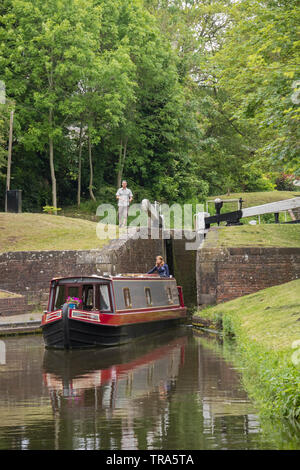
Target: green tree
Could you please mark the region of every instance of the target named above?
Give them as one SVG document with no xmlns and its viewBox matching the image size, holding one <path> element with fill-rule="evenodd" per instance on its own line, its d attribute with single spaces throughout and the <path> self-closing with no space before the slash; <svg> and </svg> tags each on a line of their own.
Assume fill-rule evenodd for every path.
<svg viewBox="0 0 300 470">
<path fill-rule="evenodd" d="M 4 69 L 4 78 L 7 88 L 17 103 L 17 114 L 22 127 L 22 141 L 25 147 L 44 152 L 48 146 L 48 150 L 52 188 L 52 205 L 57 208 L 57 194 L 55 164 L 55 147 L 61 144 L 69 99 L 78 89 L 78 85 L 85 75 L 94 65 L 95 54 L 100 26 L 100 10 L 94 6 L 91 0 L 80 1 L 76 0 L 52 0 L 45 2 L 37 0 L 33 2 L 29 0 L 14 0 L 5 3 L 7 8 L 2 18 L 1 39 L 10 46 L 1 51 L 0 62 Z"/>
<path fill-rule="evenodd" d="M 227 190 L 242 189 L 247 189 L 247 180 L 246 176 L 249 172 L 248 164 L 252 161 L 255 150 L 255 144 L 253 140 L 254 130 L 247 122 L 236 122 L 227 110 L 230 95 L 218 85 L 218 77 L 216 72 L 215 57 L 217 52 L 223 48 L 227 30 L 232 27 L 233 22 L 232 11 L 232 2 L 228 0 L 196 0 L 184 2 L 180 0 L 159 2 L 155 0 L 147 0 L 146 5 L 156 15 L 161 26 L 161 30 L 169 39 L 177 55 L 177 67 L 180 79 L 184 89 L 185 97 L 185 108 L 187 112 L 185 116 L 185 125 L 181 134 L 185 142 L 185 155 L 188 155 L 190 174 L 197 181 L 209 183 L 210 193 Z"/>
<path fill-rule="evenodd" d="M 226 111 L 235 122 L 247 123 L 255 128 L 258 136 L 256 151 L 257 161 L 263 160 L 287 171 L 299 170 L 299 101 L 299 75 L 297 71 L 297 66 L 299 55 L 299 3 L 293 0 L 289 1 L 264 0 L 238 1 L 232 8 L 233 26 L 225 37 L 224 47 L 216 54 L 213 60 L 219 87 L 226 91 L 230 96 L 230 101 L 227 105 Z"/>
<path fill-rule="evenodd" d="M 299 116 L 299 82 L 295 66 L 297 62 L 299 43 L 297 39 L 297 17 L 299 13 L 297 2 L 268 0 L 264 1 L 194 0 L 184 2 L 180 0 L 169 1 L 145 0 L 147 7 L 158 18 L 162 33 L 168 37 L 178 57 L 178 71 L 185 90 L 196 107 L 198 139 L 193 141 L 193 134 L 189 131 L 190 152 L 197 177 L 209 182 L 211 194 L 226 190 L 258 190 L 271 189 L 272 185 L 263 175 L 271 170 L 295 171 L 299 166 L 299 137 L 297 123 Z M 193 121 L 194 113 L 190 113 L 190 126 Z"/>
<path fill-rule="evenodd" d="M 131 59 L 135 66 L 135 98 L 129 102 L 126 110 L 125 117 L 114 136 L 114 143 L 118 157 L 117 172 L 117 184 L 119 185 L 124 171 L 130 177 L 131 183 L 141 186 L 155 198 L 172 201 L 185 198 L 197 193 L 202 193 L 203 185 L 195 180 L 191 183 L 192 172 L 189 151 L 190 140 L 188 134 L 195 134 L 196 127 L 192 125 L 194 112 L 189 114 L 192 108 L 189 102 L 189 96 L 180 80 L 177 64 L 177 57 L 166 34 L 162 34 L 157 20 L 154 15 L 146 10 L 140 2 L 126 2 L 122 0 L 116 2 L 119 7 L 114 9 L 118 29 L 110 22 L 106 39 L 106 44 L 111 45 L 117 37 L 119 41 L 127 43 Z M 105 23 L 105 9 L 103 9 L 103 18 Z M 110 9 L 107 3 L 105 8 Z"/>
</svg>

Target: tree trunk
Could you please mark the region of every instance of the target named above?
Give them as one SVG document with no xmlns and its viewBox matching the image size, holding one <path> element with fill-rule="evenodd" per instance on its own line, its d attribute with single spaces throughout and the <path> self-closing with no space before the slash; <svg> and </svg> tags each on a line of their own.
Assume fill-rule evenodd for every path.
<svg viewBox="0 0 300 470">
<path fill-rule="evenodd" d="M 53 141 L 52 137 L 49 137 L 49 147 L 50 167 L 51 174 L 52 190 L 52 204 L 55 209 L 54 214 L 57 215 L 57 196 L 56 181 L 54 165 L 54 158 Z M 53 114 L 52 108 L 51 110 L 50 108 L 49 115 L 49 120 L 50 128 L 52 128 Z"/>
<path fill-rule="evenodd" d="M 123 142 L 121 138 L 120 143 L 119 159 L 118 164 L 117 181 L 117 188 L 120 188 L 121 186 L 122 171 L 121 167 L 122 163 L 122 158 Z"/>
<path fill-rule="evenodd" d="M 120 188 L 121 186 L 122 179 L 125 161 L 127 149 L 127 146 L 128 138 L 126 138 L 123 147 L 123 141 L 121 138 L 120 145 L 119 160 L 118 164 L 117 183 L 117 187 Z"/>
<path fill-rule="evenodd" d="M 82 135 L 83 131 L 82 127 L 82 123 L 81 121 L 80 127 L 79 146 L 79 152 L 78 171 L 78 175 L 77 194 L 77 206 L 80 207 L 81 199 L 81 170 L 82 146 Z"/>
<path fill-rule="evenodd" d="M 88 149 L 89 159 L 90 173 L 89 190 L 90 196 L 93 201 L 96 201 L 96 199 L 93 193 L 93 171 L 92 156 L 91 145 L 90 134 L 88 137 Z"/>
<path fill-rule="evenodd" d="M 7 171 L 6 186 L 6 190 L 9 191 L 10 189 L 11 169 L 12 149 L 13 126 L 13 123 L 14 111 L 12 110 L 10 114 L 10 119 L 9 138 L 8 152 Z M 5 198 L 5 211 L 7 211 L 7 195 Z"/>
</svg>

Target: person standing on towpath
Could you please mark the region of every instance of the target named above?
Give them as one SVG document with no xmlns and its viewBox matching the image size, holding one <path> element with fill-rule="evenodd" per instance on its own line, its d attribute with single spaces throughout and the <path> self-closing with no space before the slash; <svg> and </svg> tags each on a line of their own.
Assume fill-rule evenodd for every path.
<svg viewBox="0 0 300 470">
<path fill-rule="evenodd" d="M 133 195 L 131 190 L 127 187 L 127 183 L 124 179 L 122 182 L 122 187 L 118 189 L 117 194 L 116 192 L 116 197 L 118 200 L 119 226 L 121 228 L 127 226 L 128 208 L 133 199 Z"/>
</svg>

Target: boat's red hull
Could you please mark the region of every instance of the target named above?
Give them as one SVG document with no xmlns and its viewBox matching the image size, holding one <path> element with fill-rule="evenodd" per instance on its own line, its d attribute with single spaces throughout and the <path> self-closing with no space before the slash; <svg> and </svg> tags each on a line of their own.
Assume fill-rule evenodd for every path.
<svg viewBox="0 0 300 470">
<path fill-rule="evenodd" d="M 121 312 L 112 314 L 105 314 L 98 312 L 90 312 L 69 308 L 66 304 L 63 309 L 55 312 L 47 313 L 43 316 L 42 327 L 45 344 L 47 348 L 68 349 L 84 348 L 102 346 L 109 346 L 122 344 L 139 337 L 162 331 L 166 328 L 177 324 L 186 318 L 187 312 L 186 307 L 176 307 L 149 309 L 142 311 Z"/>
</svg>

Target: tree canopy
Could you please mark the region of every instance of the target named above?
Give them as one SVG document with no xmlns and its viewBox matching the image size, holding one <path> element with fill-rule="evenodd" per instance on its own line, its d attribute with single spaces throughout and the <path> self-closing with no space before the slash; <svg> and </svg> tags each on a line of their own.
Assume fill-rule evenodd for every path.
<svg viewBox="0 0 300 470">
<path fill-rule="evenodd" d="M 255 0 L 158 0 L 48 0 L 3 0 L 0 6 L 0 79 L 6 90 L 6 103 L 0 103 L 0 200 L 4 204 L 5 181 L 4 174 L 7 153 L 9 112 L 12 102 L 14 109 L 14 132 L 12 166 L 12 187 L 23 190 L 24 209 L 40 211 L 43 205 L 67 206 L 91 199 L 97 202 L 111 202 L 122 178 L 126 178 L 137 199 L 148 198 L 170 203 L 202 201 L 207 195 L 228 191 L 273 190 L 276 175 L 283 172 L 299 173 L 299 79 L 297 67 L 299 54 L 298 24 L 299 8 L 297 1 Z"/>
</svg>

